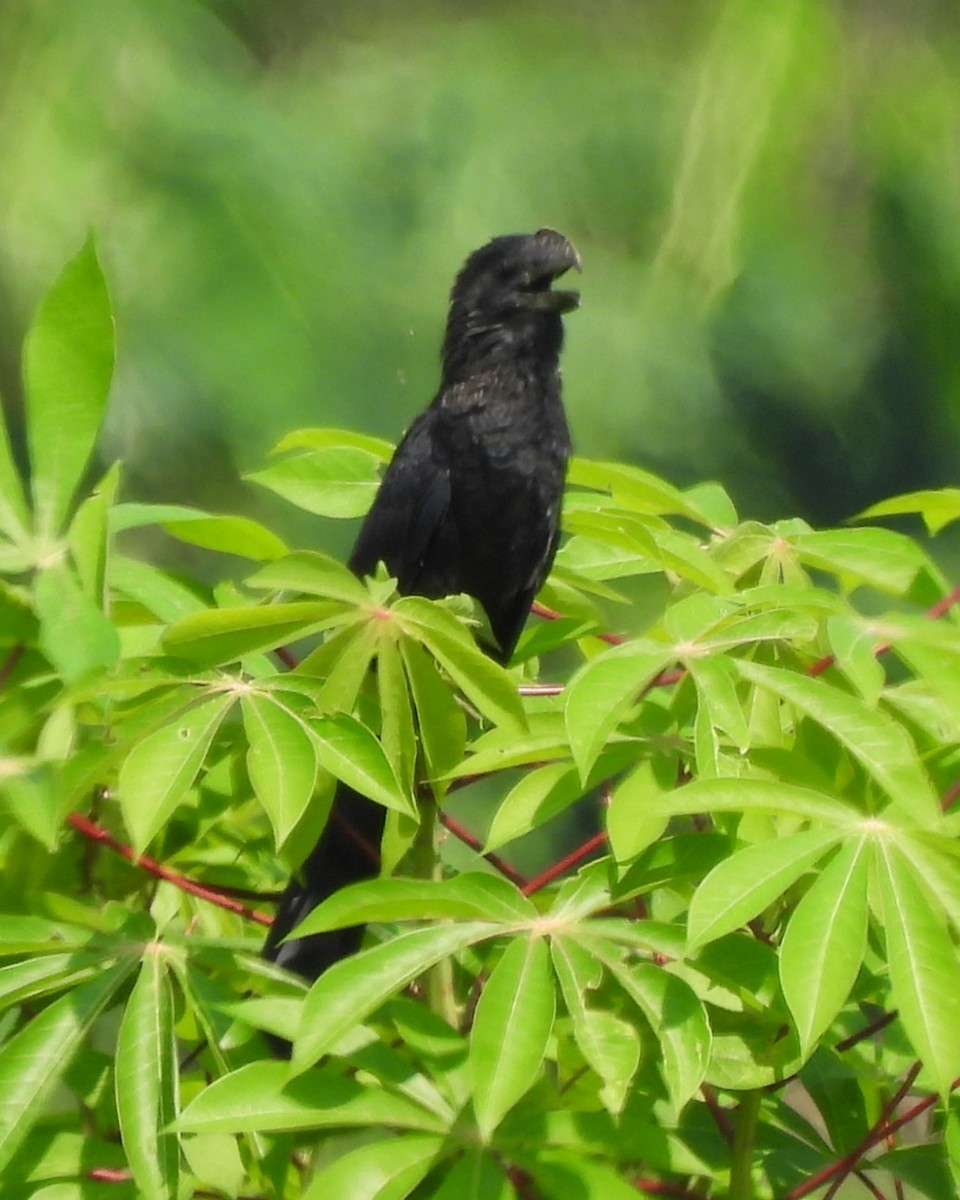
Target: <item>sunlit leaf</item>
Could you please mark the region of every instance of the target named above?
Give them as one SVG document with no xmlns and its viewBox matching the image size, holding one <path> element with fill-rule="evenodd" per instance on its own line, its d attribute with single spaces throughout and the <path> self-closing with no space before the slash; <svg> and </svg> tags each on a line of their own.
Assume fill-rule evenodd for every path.
<svg viewBox="0 0 960 1200">
<path fill-rule="evenodd" d="M 409 791 L 403 788 L 379 742 L 361 722 L 346 713 L 333 717 L 311 718 L 310 727 L 316 736 L 317 756 L 322 767 L 360 793 L 394 810 L 412 816 L 416 815 L 415 805 Z"/>
<path fill-rule="evenodd" d="M 794 672 L 737 658 L 737 667 L 747 679 L 779 696 L 820 724 L 841 742 L 885 791 L 898 810 L 910 823 L 934 829 L 941 824 L 938 799 L 920 763 L 917 750 L 904 728 L 882 711 L 871 708 L 858 697 L 848 694 L 818 678 L 811 678 Z"/>
<path fill-rule="evenodd" d="M 443 1126 L 436 1116 L 405 1098 L 332 1072 L 315 1070 L 291 1079 L 288 1064 L 272 1061 L 259 1061 L 245 1066 L 210 1085 L 184 1109 L 177 1124 L 181 1131 L 209 1132 L 270 1131 L 384 1125 L 430 1132 L 442 1132 Z"/>
<path fill-rule="evenodd" d="M 555 999 L 546 942 L 541 937 L 520 937 L 512 941 L 484 984 L 476 1010 L 470 1042 L 470 1067 L 474 1097 L 474 1109 L 481 1136 L 486 1142 L 505 1114 L 530 1088 L 539 1076 L 555 1014 Z"/>
<path fill-rule="evenodd" d="M 0 1050 L 0 1171 L 4 1167 L 28 1132 L 42 1115 L 48 1098 L 55 1088 L 94 1021 L 110 1002 L 135 965 L 131 959 L 108 968 L 97 978 L 88 982 L 51 1004 L 13 1036 Z"/>
<path fill-rule="evenodd" d="M 344 1034 L 412 980 L 447 956 L 496 932 L 499 927 L 488 923 L 467 922 L 452 926 L 442 925 L 399 933 L 386 943 L 372 947 L 337 963 L 325 972 L 313 986 L 304 1005 L 301 1029 L 294 1046 L 293 1061 L 295 1069 L 303 1070 L 328 1052 Z"/>
<path fill-rule="evenodd" d="M 233 701 L 233 695 L 221 694 L 189 709 L 142 740 L 128 754 L 121 767 L 118 786 L 121 807 L 136 850 L 141 853 L 173 813 L 199 772 L 219 725 Z"/>
<path fill-rule="evenodd" d="M 858 974 L 866 946 L 868 855 L 864 853 L 864 841 L 851 839 L 822 871 L 796 907 L 782 941 L 779 959 L 780 975 L 784 996 L 794 1018 L 804 1056 L 808 1056 L 847 998 Z"/>
<path fill-rule="evenodd" d="M 247 766 L 251 783 L 272 824 L 278 846 L 284 842 L 303 814 L 316 786 L 318 765 L 315 744 L 301 720 L 281 705 L 265 695 L 251 692 L 243 695 L 241 704 L 248 743 Z"/>
<path fill-rule="evenodd" d="M 115 1083 L 120 1128 L 129 1163 L 140 1194 L 147 1200 L 172 1200 L 177 1195 L 179 1171 L 179 1148 L 177 1138 L 167 1127 L 176 1119 L 178 1079 L 175 1043 L 173 1037 L 173 1007 L 171 987 L 161 952 L 148 950 L 123 1015 L 118 1034 Z"/>
<path fill-rule="evenodd" d="M 606 741 L 618 723 L 639 699 L 644 687 L 672 661 L 675 652 L 670 647 L 643 638 L 608 651 L 588 664 L 575 674 L 565 690 L 565 719 L 571 749 L 583 780 L 588 775 Z"/>
<path fill-rule="evenodd" d="M 347 1153 L 316 1173 L 302 1196 L 302 1200 L 329 1200 L 331 1196 L 348 1197 L 352 1200 L 403 1200 L 427 1174 L 444 1144 L 441 1137 L 418 1134 L 407 1135 L 371 1142 Z"/>
<path fill-rule="evenodd" d="M 223 609 L 205 609 L 185 617 L 168 628 L 162 641 L 168 651 L 203 666 L 213 666 L 235 661 L 248 654 L 273 648 L 322 629 L 344 609 L 338 602 L 317 600 Z"/>
<path fill-rule="evenodd" d="M 245 478 L 278 494 L 308 512 L 327 517 L 356 517 L 364 515 L 370 506 L 379 484 L 378 456 L 354 447 L 329 446 L 292 456 L 265 468 L 248 474 Z"/>
<path fill-rule="evenodd" d="M 710 872 L 697 890 L 690 905 L 688 921 L 688 935 L 691 951 L 740 927 L 780 897 L 785 890 L 834 845 L 840 835 L 837 830 L 809 830 L 746 847 L 727 857 Z"/>
<path fill-rule="evenodd" d="M 892 839 L 878 841 L 878 872 L 883 898 L 883 916 L 893 998 L 908 1037 L 943 1096 L 948 1096 L 953 1082 L 960 1074 L 960 1028 L 956 1020 L 955 999 L 960 993 L 960 961 L 941 914 L 934 911 L 914 875 L 914 867 L 898 850 Z"/>
<path fill-rule="evenodd" d="M 107 399 L 114 363 L 114 336 L 111 303 L 92 237 L 66 266 L 43 299 L 24 345 L 24 368 L 28 438 L 32 471 L 31 478 L 38 530 L 48 535 L 58 533 L 94 448 Z"/>
</svg>

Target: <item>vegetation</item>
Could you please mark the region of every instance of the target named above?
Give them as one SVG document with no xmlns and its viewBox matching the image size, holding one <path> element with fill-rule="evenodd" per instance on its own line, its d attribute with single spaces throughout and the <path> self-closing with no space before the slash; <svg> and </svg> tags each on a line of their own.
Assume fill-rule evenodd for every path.
<svg viewBox="0 0 960 1200">
<path fill-rule="evenodd" d="M 952 1089 L 960 1082 L 958 817 L 954 805 L 960 748 L 960 636 L 949 583 L 919 541 L 874 525 L 815 531 L 803 521 L 743 522 L 716 483 L 681 490 L 632 466 L 576 460 L 563 519 L 568 537 L 509 671 L 476 649 L 470 602 L 398 598 L 386 577 L 361 583 L 330 556 L 294 549 L 251 518 L 118 500 L 119 466 L 86 485 L 115 357 L 110 298 L 90 241 L 46 294 L 23 352 L 30 487 L 25 490 L 6 436 L 0 442 L 0 914 L 0 1167 L 5 1197 L 469 1197 L 745 1197 L 948 1196 L 960 1185 L 960 1132 Z M 265 917 L 255 898 L 276 891 L 321 826 L 337 778 L 388 807 L 387 857 L 398 874 L 336 894 L 309 918 L 312 929 L 371 922 L 367 948 L 308 987 L 258 958 Z M 288 435 L 253 481 L 317 515 L 343 518 L 364 512 L 390 446 L 361 434 L 307 429 Z M 186 543 L 254 561 L 252 574 L 205 590 L 130 554 L 124 539 L 153 524 Z M 602 833 L 531 879 L 498 856 L 587 795 L 598 796 Z M 901 496 L 866 515 L 920 512 L 933 533 L 960 515 L 958 491 Z M 485 785 L 490 820 L 477 843 L 448 813 L 448 796 Z M 263 1032 L 292 1039 L 292 1062 L 275 1060 Z M 461 835 L 486 855 L 456 849 Z"/>
</svg>

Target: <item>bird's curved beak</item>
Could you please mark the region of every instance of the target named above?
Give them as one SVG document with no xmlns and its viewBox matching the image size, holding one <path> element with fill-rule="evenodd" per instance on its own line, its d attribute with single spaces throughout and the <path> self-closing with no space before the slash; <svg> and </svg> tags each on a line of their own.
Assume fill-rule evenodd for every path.
<svg viewBox="0 0 960 1200">
<path fill-rule="evenodd" d="M 582 265 L 579 253 L 571 241 L 554 229 L 546 227 L 538 230 L 536 236 L 544 246 L 550 266 L 549 276 L 552 283 L 570 270 L 582 272 Z M 552 290 L 548 288 L 531 294 L 530 299 L 531 307 L 562 314 L 578 308 L 580 303 L 580 293 L 572 290 Z"/>
</svg>

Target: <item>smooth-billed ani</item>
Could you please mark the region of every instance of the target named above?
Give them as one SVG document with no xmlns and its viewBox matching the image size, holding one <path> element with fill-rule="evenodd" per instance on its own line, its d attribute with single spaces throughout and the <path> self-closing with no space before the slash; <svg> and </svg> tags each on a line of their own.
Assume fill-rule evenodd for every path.
<svg viewBox="0 0 960 1200">
<path fill-rule="evenodd" d="M 359 576 L 370 574 L 382 560 L 402 593 L 434 598 L 466 592 L 482 604 L 497 645 L 489 651 L 503 663 L 510 659 L 534 597 L 550 569 L 557 546 L 560 509 L 570 442 L 561 396 L 559 358 L 563 337 L 561 315 L 579 305 L 578 293 L 551 289 L 552 282 L 571 268 L 580 269 L 580 259 L 572 243 L 552 229 L 497 237 L 468 257 L 453 286 L 443 347 L 440 388 L 434 400 L 415 420 L 397 447 L 359 534 L 348 564 Z M 341 783 L 324 833 L 281 899 L 264 951 L 265 957 L 311 980 L 360 945 L 362 926 L 281 941 L 319 902 L 347 884 L 376 875 L 385 813 L 381 806 Z"/>
</svg>

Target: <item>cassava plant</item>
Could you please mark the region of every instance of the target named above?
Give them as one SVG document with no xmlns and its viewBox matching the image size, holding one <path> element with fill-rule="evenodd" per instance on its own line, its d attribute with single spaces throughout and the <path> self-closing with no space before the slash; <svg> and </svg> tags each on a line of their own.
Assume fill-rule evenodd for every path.
<svg viewBox="0 0 960 1200">
<path fill-rule="evenodd" d="M 920 541 L 875 525 L 816 531 L 802 521 L 743 522 L 718 484 L 682 490 L 633 466 L 577 460 L 571 468 L 558 561 L 508 670 L 478 650 L 470 601 L 399 598 L 385 575 L 361 582 L 328 555 L 294 548 L 250 518 L 118 500 L 119 467 L 88 483 L 114 357 L 110 299 L 90 242 L 47 293 L 24 352 L 28 479 L 0 432 L 0 1165 L 4 1198 L 251 1197 L 359 1200 L 617 1200 L 642 1194 L 683 1198 L 950 1197 L 960 1186 L 960 1126 L 954 1090 L 960 1076 L 960 841 L 960 637 L 950 584 Z M 387 807 L 386 877 L 338 892 L 311 915 L 305 930 L 368 924 L 366 947 L 307 986 L 259 957 L 271 898 L 315 839 L 340 779 Z M 251 480 L 322 518 L 357 517 L 370 503 L 390 445 L 360 434 L 310 429 L 289 435 Z M 152 524 L 187 543 L 252 561 L 242 580 L 205 588 L 134 556 L 129 531 Z M 531 878 L 518 870 L 511 843 L 537 830 L 548 847 L 556 818 L 582 797 L 593 797 L 597 834 Z M 932 534 L 960 515 L 960 490 L 902 496 L 860 516 L 920 513 Z M 483 789 L 484 828 L 463 829 L 456 804 L 463 789 Z M 267 1033 L 293 1042 L 290 1062 L 275 1058 Z"/>
</svg>

